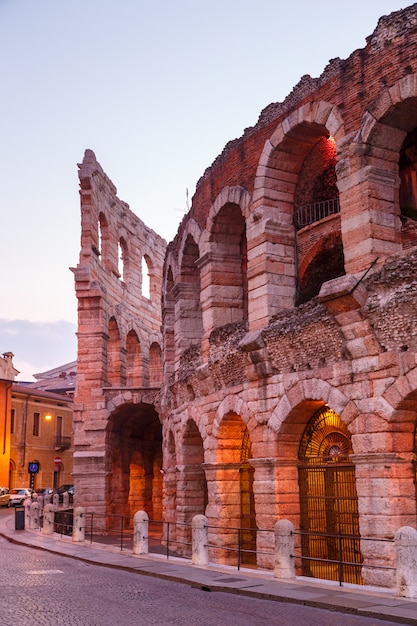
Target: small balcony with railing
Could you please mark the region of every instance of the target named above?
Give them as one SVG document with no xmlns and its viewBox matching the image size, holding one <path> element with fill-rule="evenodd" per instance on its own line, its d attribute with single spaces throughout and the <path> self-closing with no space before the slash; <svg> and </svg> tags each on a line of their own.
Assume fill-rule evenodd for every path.
<svg viewBox="0 0 417 626">
<path fill-rule="evenodd" d="M 334 198 L 317 202 L 306 204 L 296 206 L 294 212 L 294 224 L 297 231 L 305 227 L 322 220 L 325 218 L 340 212 L 339 197 Z"/>
<path fill-rule="evenodd" d="M 71 437 L 69 436 L 65 436 L 57 435 L 55 438 L 55 444 L 54 446 L 56 451 L 59 450 L 66 450 L 70 448 L 71 446 Z"/>
</svg>

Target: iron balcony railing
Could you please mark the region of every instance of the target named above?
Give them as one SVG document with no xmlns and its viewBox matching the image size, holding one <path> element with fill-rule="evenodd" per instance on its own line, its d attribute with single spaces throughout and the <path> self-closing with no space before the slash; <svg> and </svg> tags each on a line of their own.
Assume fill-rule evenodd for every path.
<svg viewBox="0 0 417 626">
<path fill-rule="evenodd" d="M 71 437 L 67 436 L 60 436 L 60 435 L 55 437 L 55 449 L 58 450 L 65 450 L 70 448 L 71 446 Z"/>
<path fill-rule="evenodd" d="M 309 204 L 300 205 L 295 207 L 294 220 L 296 230 L 299 230 L 304 227 L 321 220 L 329 216 L 340 212 L 339 198 L 334 198 L 332 199 L 326 200 Z"/>
</svg>

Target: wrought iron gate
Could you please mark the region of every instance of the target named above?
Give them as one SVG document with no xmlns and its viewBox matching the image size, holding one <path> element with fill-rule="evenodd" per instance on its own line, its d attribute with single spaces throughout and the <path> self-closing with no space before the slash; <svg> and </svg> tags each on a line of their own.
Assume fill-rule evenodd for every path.
<svg viewBox="0 0 417 626">
<path fill-rule="evenodd" d="M 362 558 L 360 548 L 359 521 L 354 466 L 348 457 L 351 450 L 349 434 L 345 426 L 334 412 L 326 408 L 313 417 L 306 429 L 300 449 L 299 475 L 302 563 L 302 575 L 335 580 L 342 578 L 345 582 L 362 584 L 361 569 Z"/>
</svg>

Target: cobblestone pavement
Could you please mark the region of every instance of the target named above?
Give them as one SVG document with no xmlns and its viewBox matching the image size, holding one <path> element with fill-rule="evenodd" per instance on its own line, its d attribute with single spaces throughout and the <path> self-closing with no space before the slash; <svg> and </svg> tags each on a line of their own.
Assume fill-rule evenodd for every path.
<svg viewBox="0 0 417 626">
<path fill-rule="evenodd" d="M 259 626 L 275 624 L 281 626 L 333 626 L 341 623 L 345 626 L 386 626 L 390 622 L 350 615 L 344 615 L 316 608 L 239 596 L 220 592 L 211 593 L 185 585 L 121 570 L 94 565 L 67 557 L 13 544 L 0 537 L 0 626 L 139 626 L 143 625 L 210 626 Z"/>
</svg>

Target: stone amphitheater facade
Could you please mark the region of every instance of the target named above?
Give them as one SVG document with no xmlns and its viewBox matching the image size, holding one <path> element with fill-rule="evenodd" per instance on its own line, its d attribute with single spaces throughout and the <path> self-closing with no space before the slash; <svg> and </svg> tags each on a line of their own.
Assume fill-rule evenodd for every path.
<svg viewBox="0 0 417 626">
<path fill-rule="evenodd" d="M 345 581 L 392 586 L 395 569 L 392 538 L 400 526 L 416 526 L 417 380 L 417 4 L 382 18 L 363 49 L 354 51 L 347 60 L 332 59 L 319 78 L 304 76 L 284 102 L 267 106 L 256 125 L 228 145 L 201 177 L 189 211 L 169 245 L 129 210 L 89 149 L 79 167 L 82 226 L 80 262 L 73 270 L 79 307 L 77 392 L 74 413 L 74 478 L 78 503 L 104 515 L 145 509 L 151 519 L 175 522 L 173 534 L 180 547 L 189 541 L 189 524 L 196 513 L 208 516 L 210 544 L 216 545 L 215 560 L 233 562 L 238 533 L 247 563 L 272 568 L 270 531 L 278 519 L 289 519 L 296 529 L 297 570 L 303 575 L 335 578 L 333 565 L 319 566 L 314 559 L 335 554 L 335 535 L 348 535 L 343 551 Z M 144 273 L 149 274 L 150 293 L 143 292 Z"/>
</svg>

